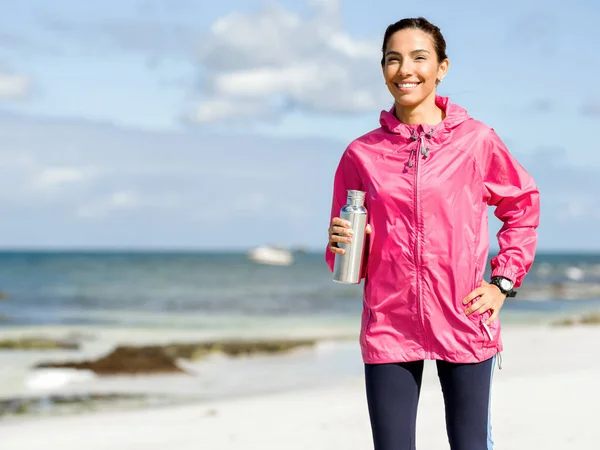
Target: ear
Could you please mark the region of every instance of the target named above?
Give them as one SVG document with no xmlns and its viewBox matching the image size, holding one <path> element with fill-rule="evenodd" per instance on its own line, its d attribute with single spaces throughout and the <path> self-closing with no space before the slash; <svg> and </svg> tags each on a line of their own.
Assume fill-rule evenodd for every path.
<svg viewBox="0 0 600 450">
<path fill-rule="evenodd" d="M 442 80 L 447 74 L 449 67 L 450 63 L 448 59 L 444 59 L 439 65 L 438 68 L 437 80 Z"/>
</svg>

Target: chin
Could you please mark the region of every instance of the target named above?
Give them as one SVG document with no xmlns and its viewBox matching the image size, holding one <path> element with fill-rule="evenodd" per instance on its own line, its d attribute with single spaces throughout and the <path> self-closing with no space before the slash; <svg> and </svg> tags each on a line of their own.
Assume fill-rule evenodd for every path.
<svg viewBox="0 0 600 450">
<path fill-rule="evenodd" d="M 422 103 L 425 98 L 425 97 L 420 96 L 416 97 L 416 96 L 407 95 L 399 98 L 395 98 L 396 103 L 401 106 L 406 107 L 414 107 Z"/>
</svg>

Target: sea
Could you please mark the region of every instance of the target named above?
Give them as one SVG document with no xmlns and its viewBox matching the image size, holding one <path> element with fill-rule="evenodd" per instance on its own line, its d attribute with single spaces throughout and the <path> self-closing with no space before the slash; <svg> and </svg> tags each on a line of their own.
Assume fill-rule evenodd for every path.
<svg viewBox="0 0 600 450">
<path fill-rule="evenodd" d="M 294 252 L 295 262 L 287 267 L 255 264 L 242 252 L 90 251 L 2 251 L 0 257 L 0 338 L 25 330 L 38 330 L 41 337 L 50 330 L 68 333 L 75 329 L 84 346 L 78 353 L 12 350 L 0 350 L 0 405 L 11 405 L 8 411 L 23 409 L 22 399 L 59 394 L 144 394 L 149 398 L 136 406 L 147 406 L 161 396 L 168 403 L 184 401 L 208 401 L 312 386 L 331 385 L 362 376 L 363 367 L 357 342 L 362 306 L 362 285 L 345 285 L 334 283 L 322 252 Z M 173 342 L 184 336 L 196 336 L 202 340 L 303 337 L 317 341 L 315 348 L 282 355 L 235 358 L 218 357 L 187 364 L 188 376 L 106 377 L 89 377 L 83 380 L 78 373 L 42 373 L 34 368 L 39 361 L 86 359 L 104 354 L 123 340 L 129 342 L 145 335 L 145 341 Z M 600 254 L 559 253 L 539 253 L 516 298 L 507 299 L 501 313 L 502 324 L 524 327 L 547 325 L 557 321 L 600 311 Z M 53 402 L 41 397 L 33 413 L 56 414 L 64 399 Z M 505 356 L 505 365 L 510 366 L 510 356 Z M 72 405 L 66 412 L 71 414 L 77 407 Z M 112 403 L 104 408 L 117 407 Z"/>
<path fill-rule="evenodd" d="M 221 334 L 242 336 L 269 327 L 291 330 L 295 328 L 326 332 L 336 328 L 354 330 L 362 307 L 362 285 L 342 285 L 333 282 L 322 253 L 297 252 L 294 264 L 287 266 L 272 266 L 253 263 L 241 252 L 60 251 L 2 251 L 0 255 L 0 291 L 6 298 L 0 302 L 1 327 L 49 325 L 91 325 L 107 327 L 127 327 L 193 329 Z M 533 323 L 548 322 L 558 318 L 600 309 L 600 254 L 556 253 L 539 253 L 516 298 L 507 300 L 502 311 L 503 322 Z"/>
</svg>

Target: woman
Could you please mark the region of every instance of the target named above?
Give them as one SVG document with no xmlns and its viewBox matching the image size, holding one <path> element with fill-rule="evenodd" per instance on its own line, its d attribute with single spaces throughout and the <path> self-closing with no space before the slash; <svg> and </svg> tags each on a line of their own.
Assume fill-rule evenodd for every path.
<svg viewBox="0 0 600 450">
<path fill-rule="evenodd" d="M 436 94 L 437 86 L 447 74 L 449 65 L 444 38 L 437 27 L 422 18 L 402 20 L 389 26 L 384 35 L 382 65 L 385 82 L 395 101 L 391 110 L 381 112 L 380 127 L 353 141 L 342 155 L 335 177 L 327 262 L 332 271 L 335 255 L 345 251 L 336 244 L 352 240 L 349 224 L 337 217 L 350 188 L 365 191 L 368 216 L 366 253 L 363 270 L 364 290 L 360 343 L 365 367 L 366 391 L 375 450 L 414 450 L 416 417 L 424 360 L 435 360 L 444 397 L 448 439 L 452 450 L 483 450 L 492 448 L 490 420 L 490 388 L 496 357 L 502 348 L 498 315 L 507 295 L 512 297 L 533 263 L 539 219 L 539 192 L 533 179 L 511 155 L 493 129 L 470 117 L 464 109 Z M 487 205 L 495 207 L 495 214 L 504 224 L 497 234 L 500 252 L 491 260 L 491 282 L 483 280 L 489 249 Z"/>
</svg>

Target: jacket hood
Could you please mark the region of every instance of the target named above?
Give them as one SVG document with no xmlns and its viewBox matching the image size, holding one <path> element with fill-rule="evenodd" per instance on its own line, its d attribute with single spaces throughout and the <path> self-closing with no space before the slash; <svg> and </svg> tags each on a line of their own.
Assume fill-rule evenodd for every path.
<svg viewBox="0 0 600 450">
<path fill-rule="evenodd" d="M 425 125 L 405 124 L 399 121 L 395 115 L 396 104 L 388 111 L 382 110 L 380 117 L 380 124 L 385 131 L 405 137 L 409 138 L 417 132 L 420 126 L 426 132 L 430 133 L 435 140 L 443 140 L 443 136 L 465 121 L 471 119 L 466 110 L 458 105 L 451 103 L 448 97 L 441 96 L 437 95 L 435 99 L 436 105 L 445 112 L 445 117 L 442 122 L 434 126 L 430 125 Z"/>
</svg>

